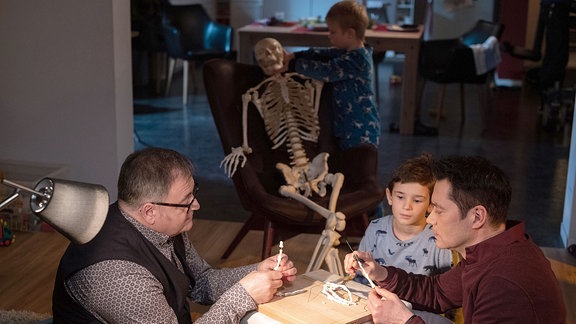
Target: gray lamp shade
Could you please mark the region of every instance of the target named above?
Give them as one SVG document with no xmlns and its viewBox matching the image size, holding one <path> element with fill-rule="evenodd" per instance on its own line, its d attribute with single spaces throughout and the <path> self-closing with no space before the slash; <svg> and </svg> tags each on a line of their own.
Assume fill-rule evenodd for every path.
<svg viewBox="0 0 576 324">
<path fill-rule="evenodd" d="M 31 210 L 43 220 L 74 243 L 79 244 L 83 244 L 88 242 L 93 239 L 100 230 L 106 218 L 109 204 L 109 199 L 107 190 L 101 185 L 83 183 L 65 180 L 48 178 L 45 178 L 36 184 L 35 190 L 43 195 L 34 194 L 31 196 L 30 203 Z"/>
</svg>

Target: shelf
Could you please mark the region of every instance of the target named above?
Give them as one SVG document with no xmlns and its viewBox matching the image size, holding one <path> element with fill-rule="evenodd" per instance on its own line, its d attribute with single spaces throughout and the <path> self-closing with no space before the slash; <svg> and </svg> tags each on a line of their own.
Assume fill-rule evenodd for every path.
<svg viewBox="0 0 576 324">
<path fill-rule="evenodd" d="M 400 24 L 412 24 L 414 21 L 414 1 L 408 0 L 396 0 L 394 4 L 394 22 Z"/>
</svg>

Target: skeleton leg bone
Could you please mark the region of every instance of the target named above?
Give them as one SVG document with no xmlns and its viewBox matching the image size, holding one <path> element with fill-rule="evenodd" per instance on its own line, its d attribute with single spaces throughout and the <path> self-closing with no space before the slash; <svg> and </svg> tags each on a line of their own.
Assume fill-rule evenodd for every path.
<svg viewBox="0 0 576 324">
<path fill-rule="evenodd" d="M 333 212 L 336 210 L 336 205 L 338 197 L 339 197 L 340 191 L 343 185 L 344 179 L 344 175 L 341 173 L 336 173 L 334 174 L 328 173 L 324 179 L 324 183 L 325 182 L 331 185 L 332 189 L 332 191 L 329 202 L 329 210 Z"/>
<path fill-rule="evenodd" d="M 328 269 L 331 273 L 335 273 L 343 277 L 344 274 L 339 257 L 338 250 L 334 247 L 339 245 L 340 241 L 339 242 L 340 235 L 336 231 L 324 229 L 317 243 L 315 250 L 307 268 L 306 272 L 308 272 L 320 269 L 323 261 L 327 263 Z"/>
<path fill-rule="evenodd" d="M 283 196 L 291 198 L 297 200 L 302 203 L 315 212 L 319 214 L 323 217 L 327 219 L 327 225 L 332 215 L 339 214 L 336 218 L 340 219 L 344 224 L 342 226 L 339 221 L 334 228 L 339 231 L 343 230 L 345 227 L 345 214 L 339 212 L 335 213 L 325 208 L 314 202 L 308 198 L 303 196 L 298 193 L 296 188 L 292 186 L 284 185 L 281 186 L 279 191 Z"/>
<path fill-rule="evenodd" d="M 338 249 L 334 247 L 333 247 L 329 249 L 328 253 L 325 258 L 324 258 L 330 272 L 333 273 L 341 275 L 339 276 L 344 276 L 345 274 L 343 268 L 342 262 L 340 262 L 339 253 Z M 338 240 L 338 246 L 339 244 L 340 240 L 339 242 Z"/>
<path fill-rule="evenodd" d="M 301 202 L 314 211 L 326 218 L 326 224 L 321 236 L 316 246 L 315 250 L 308 266 L 307 272 L 319 269 L 323 260 L 327 263 L 329 270 L 342 276 L 344 275 L 341 267 L 337 249 L 335 247 L 339 245 L 340 234 L 337 233 L 336 230 L 340 231 L 344 230 L 346 223 L 344 214 L 340 212 L 333 212 L 319 205 L 307 198 L 297 193 L 297 189 L 291 186 L 285 186 L 280 187 L 280 193 L 285 196 L 292 198 Z M 338 198 L 339 192 L 335 195 L 332 195 L 330 200 Z M 330 205 L 334 205 L 331 200 Z M 332 190 L 339 189 L 339 187 Z"/>
</svg>

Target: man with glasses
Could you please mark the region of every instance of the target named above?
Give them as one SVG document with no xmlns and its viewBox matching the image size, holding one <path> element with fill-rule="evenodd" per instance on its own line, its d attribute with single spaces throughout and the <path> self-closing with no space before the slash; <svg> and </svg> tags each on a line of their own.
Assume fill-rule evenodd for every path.
<svg viewBox="0 0 576 324">
<path fill-rule="evenodd" d="M 279 269 L 274 271 L 278 256 L 271 257 L 257 264 L 235 268 L 215 269 L 200 257 L 188 238 L 187 233 L 193 226 L 193 213 L 201 207 L 197 198 L 199 186 L 193 177 L 194 169 L 190 160 L 181 154 L 172 150 L 157 148 L 149 148 L 132 154 L 123 162 L 118 181 L 118 201 L 110 206 L 106 221 L 102 229 L 93 240 L 83 245 L 70 244 L 61 261 L 56 279 L 53 297 L 53 309 L 54 323 L 191 323 L 188 297 L 194 302 L 213 305 L 196 323 L 237 323 L 246 312 L 256 309 L 257 305 L 270 301 L 278 288 L 286 281 L 294 281 L 297 270 L 283 253 Z"/>
</svg>

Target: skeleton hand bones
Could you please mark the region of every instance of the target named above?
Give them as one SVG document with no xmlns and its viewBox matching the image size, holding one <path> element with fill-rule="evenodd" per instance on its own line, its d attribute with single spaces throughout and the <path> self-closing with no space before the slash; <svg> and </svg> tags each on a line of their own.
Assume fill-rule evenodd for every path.
<svg viewBox="0 0 576 324">
<path fill-rule="evenodd" d="M 232 176 L 236 171 L 239 163 L 241 162 L 241 167 L 244 167 L 245 163 L 246 163 L 247 159 L 245 154 L 249 154 L 252 153 L 252 149 L 249 147 L 240 146 L 242 147 L 231 148 L 231 153 L 224 158 L 220 163 L 220 167 L 224 167 L 228 176 L 229 177 L 233 177 Z"/>
</svg>

